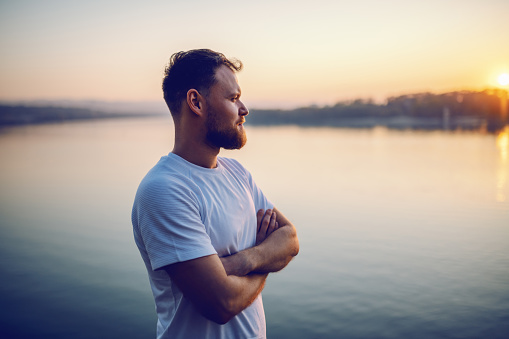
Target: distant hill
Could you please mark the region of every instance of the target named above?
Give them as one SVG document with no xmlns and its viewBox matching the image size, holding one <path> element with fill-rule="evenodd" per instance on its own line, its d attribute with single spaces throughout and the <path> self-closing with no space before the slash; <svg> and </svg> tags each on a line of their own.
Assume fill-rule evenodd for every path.
<svg viewBox="0 0 509 339">
<path fill-rule="evenodd" d="M 151 115 L 154 114 L 168 114 L 168 109 L 163 99 L 155 101 L 113 101 L 91 100 L 22 100 L 0 101 L 0 105 L 11 106 L 42 107 L 82 108 L 88 109 L 95 111 L 109 113 L 146 113 Z"/>
<path fill-rule="evenodd" d="M 141 113 L 131 112 L 127 113 L 117 112 L 107 112 L 85 108 L 67 107 L 43 106 L 6 105 L 0 105 L 0 126 L 9 126 L 29 124 L 38 124 L 56 122 L 78 120 L 103 119 L 134 117 L 147 117 L 161 114 L 152 112 L 150 113 Z"/>
<path fill-rule="evenodd" d="M 508 92 L 500 89 L 487 89 L 482 91 L 459 91 L 436 94 L 430 93 L 417 93 L 388 98 L 386 104 L 376 104 L 369 100 L 360 99 L 323 107 L 313 106 L 289 110 L 267 109 L 251 109 L 246 123 L 250 125 L 284 125 L 368 128 L 379 126 L 400 129 L 485 129 L 489 131 L 496 131 L 509 123 L 508 114 Z M 11 103 L 0 103 L 0 126 L 8 126 L 24 124 L 36 124 L 61 121 L 114 118 L 160 116 L 170 114 L 163 100 L 159 102 L 113 102 L 91 101 L 38 101 Z"/>
<path fill-rule="evenodd" d="M 340 102 L 333 106 L 317 107 L 318 106 L 306 107 L 290 110 L 259 110 L 253 109 L 246 120 L 249 125 L 284 125 L 368 128 L 379 126 L 401 129 L 485 129 L 489 131 L 495 131 L 509 123 L 508 116 L 508 92 L 500 89 L 488 89 L 483 91 L 460 91 L 437 94 L 427 93 L 421 93 L 398 96 L 389 98 L 386 104 L 376 104 L 369 100 L 360 99 L 347 102 Z"/>
</svg>

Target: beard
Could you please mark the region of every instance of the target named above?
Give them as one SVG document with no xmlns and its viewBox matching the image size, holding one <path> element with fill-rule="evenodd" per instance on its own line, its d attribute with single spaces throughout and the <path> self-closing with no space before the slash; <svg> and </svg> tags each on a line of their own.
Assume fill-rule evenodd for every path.
<svg viewBox="0 0 509 339">
<path fill-rule="evenodd" d="M 207 120 L 207 127 L 206 140 L 211 146 L 219 148 L 230 149 L 228 150 L 238 149 L 242 148 L 247 142 L 247 137 L 245 132 L 243 128 L 239 129 L 237 125 L 231 126 L 221 126 L 220 120 L 218 112 L 211 108 Z"/>
</svg>

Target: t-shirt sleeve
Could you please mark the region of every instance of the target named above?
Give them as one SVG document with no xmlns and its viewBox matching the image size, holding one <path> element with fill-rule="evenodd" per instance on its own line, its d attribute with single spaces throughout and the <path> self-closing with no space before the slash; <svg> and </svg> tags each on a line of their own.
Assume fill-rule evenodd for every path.
<svg viewBox="0 0 509 339">
<path fill-rule="evenodd" d="M 274 206 L 267 198 L 262 191 L 256 184 L 254 180 L 252 178 L 250 174 L 249 175 L 249 181 L 251 188 L 256 211 L 260 209 L 262 209 L 266 210 L 270 208 L 271 210 Z"/>
<path fill-rule="evenodd" d="M 275 206 L 267 199 L 262 190 L 258 187 L 251 174 L 248 170 L 243 167 L 240 163 L 236 162 L 236 165 L 243 171 L 248 183 L 252 195 L 253 201 L 255 205 L 255 210 L 257 211 L 260 209 L 268 210 L 266 209 L 271 209 Z"/>
<path fill-rule="evenodd" d="M 199 201 L 193 191 L 181 183 L 169 180 L 163 183 L 157 182 L 147 185 L 138 197 L 137 215 L 139 228 L 152 269 L 155 270 L 174 263 L 185 261 L 217 253 L 212 245 L 211 240 L 200 217 Z"/>
</svg>

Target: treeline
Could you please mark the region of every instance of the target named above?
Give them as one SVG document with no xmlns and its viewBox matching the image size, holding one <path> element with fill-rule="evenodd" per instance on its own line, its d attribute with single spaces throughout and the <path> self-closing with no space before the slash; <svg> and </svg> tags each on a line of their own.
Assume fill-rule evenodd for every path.
<svg viewBox="0 0 509 339">
<path fill-rule="evenodd" d="M 350 101 L 340 102 L 332 106 L 319 107 L 315 106 L 299 108 L 291 110 L 264 110 L 252 109 L 246 123 L 252 125 L 288 125 L 368 128 L 379 126 L 403 129 L 485 129 L 491 131 L 496 131 L 509 123 L 508 116 L 508 92 L 500 89 L 488 89 L 483 91 L 458 91 L 440 94 L 424 93 L 404 95 L 388 98 L 386 104 L 377 104 L 370 100 L 361 99 Z M 71 107 L 14 105 L 0 104 L 0 126 L 8 126 L 26 124 L 35 124 L 74 120 L 134 117 L 145 117 L 163 114 L 157 110 L 139 108 L 141 113 L 136 113 L 136 109 L 129 112 L 125 108 L 115 112 L 96 109 Z"/>
<path fill-rule="evenodd" d="M 8 126 L 30 124 L 38 124 L 54 122 L 59 122 L 77 120 L 102 119 L 109 118 L 119 118 L 139 116 L 147 116 L 147 114 L 125 113 L 116 113 L 99 111 L 83 108 L 62 107 L 44 106 L 46 107 L 18 105 L 0 105 L 0 126 Z"/>
<path fill-rule="evenodd" d="M 497 130 L 509 123 L 507 116 L 507 91 L 499 89 L 489 89 L 482 91 L 458 91 L 440 94 L 424 93 L 404 95 L 388 98 L 387 104 L 376 104 L 371 100 L 360 99 L 346 102 L 340 102 L 332 106 L 319 107 L 315 106 L 301 108 L 290 110 L 253 110 L 247 120 L 248 124 L 255 125 L 290 125 L 313 126 L 352 127 L 363 127 L 386 126 L 392 128 L 436 129 L 472 129 L 485 128 L 489 130 Z"/>
</svg>

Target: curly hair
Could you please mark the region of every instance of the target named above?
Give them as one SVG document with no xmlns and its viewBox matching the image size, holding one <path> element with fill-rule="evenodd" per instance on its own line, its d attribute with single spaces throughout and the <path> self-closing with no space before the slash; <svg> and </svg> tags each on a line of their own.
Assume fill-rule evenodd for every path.
<svg viewBox="0 0 509 339">
<path fill-rule="evenodd" d="M 164 99 L 170 111 L 174 118 L 179 116 L 183 100 L 185 100 L 189 89 L 195 89 L 207 97 L 209 88 L 216 82 L 215 75 L 216 69 L 223 65 L 229 67 L 232 71 L 237 72 L 241 70 L 243 66 L 241 61 L 234 59 L 228 59 L 221 53 L 216 52 L 209 49 L 195 49 L 195 50 L 176 52 L 171 57 L 169 63 L 166 67 L 162 84 Z"/>
</svg>

